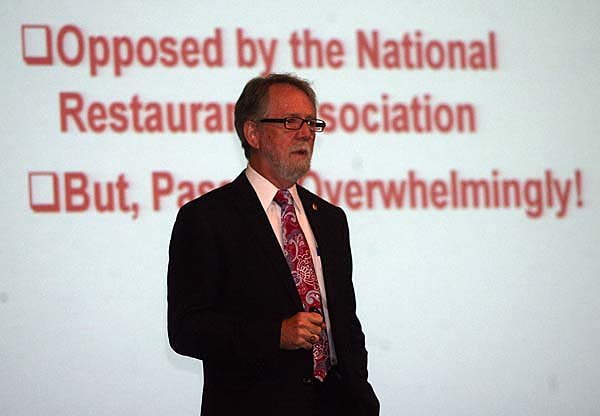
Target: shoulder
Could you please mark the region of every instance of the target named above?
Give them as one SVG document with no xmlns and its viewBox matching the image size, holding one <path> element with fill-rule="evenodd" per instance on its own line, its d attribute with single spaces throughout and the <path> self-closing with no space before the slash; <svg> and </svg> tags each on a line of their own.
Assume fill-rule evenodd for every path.
<svg viewBox="0 0 600 416">
<path fill-rule="evenodd" d="M 346 217 L 345 213 L 343 209 L 331 203 L 317 195 L 305 188 L 297 184 L 298 193 L 301 199 L 305 209 L 310 209 L 324 213 L 328 215 L 333 216 L 346 221 Z"/>
<path fill-rule="evenodd" d="M 234 181 L 212 190 L 193 200 L 186 203 L 180 208 L 178 216 L 188 216 L 201 214 L 209 217 L 214 216 L 219 217 L 225 214 L 232 205 L 241 198 L 245 198 L 251 188 L 243 172 Z"/>
</svg>

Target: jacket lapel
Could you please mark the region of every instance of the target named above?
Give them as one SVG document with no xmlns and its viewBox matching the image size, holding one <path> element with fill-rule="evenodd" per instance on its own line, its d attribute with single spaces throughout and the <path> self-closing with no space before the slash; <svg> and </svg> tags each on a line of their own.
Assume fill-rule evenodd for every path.
<svg viewBox="0 0 600 416">
<path fill-rule="evenodd" d="M 289 267 L 266 214 L 254 190 L 248 180 L 243 171 L 231 184 L 235 189 L 233 202 L 247 226 L 248 232 L 255 237 L 256 244 L 262 249 L 268 262 L 272 267 L 276 275 L 281 277 L 280 281 L 284 284 L 286 291 L 289 295 L 291 300 L 298 310 L 302 310 L 302 306 L 301 301 L 291 275 Z"/>
</svg>

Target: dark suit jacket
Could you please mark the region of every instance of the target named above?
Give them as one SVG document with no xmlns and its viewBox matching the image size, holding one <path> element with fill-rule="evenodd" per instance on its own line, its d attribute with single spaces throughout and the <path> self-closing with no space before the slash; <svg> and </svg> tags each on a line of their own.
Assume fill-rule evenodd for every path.
<svg viewBox="0 0 600 416">
<path fill-rule="evenodd" d="M 310 384 L 312 372 L 312 352 L 305 350 L 283 350 L 279 349 L 281 321 L 303 310 L 285 258 L 257 196 L 243 172 L 231 183 L 184 205 L 178 213 L 170 242 L 168 277 L 168 333 L 171 346 L 177 353 L 203 360 L 204 384 L 201 415 L 262 414 L 309 415 L 316 387 Z M 379 404 L 367 379 L 367 354 L 362 330 L 355 312 L 355 296 L 351 278 L 352 266 L 347 222 L 343 211 L 299 186 L 298 191 L 319 248 L 324 276 L 332 334 L 338 360 L 335 376 L 340 387 L 338 400 L 345 414 L 378 415 Z"/>
</svg>

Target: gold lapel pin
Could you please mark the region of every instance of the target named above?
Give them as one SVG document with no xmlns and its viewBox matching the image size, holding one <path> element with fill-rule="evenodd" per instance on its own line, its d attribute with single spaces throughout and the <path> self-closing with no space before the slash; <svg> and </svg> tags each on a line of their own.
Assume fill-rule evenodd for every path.
<svg viewBox="0 0 600 416">
<path fill-rule="evenodd" d="M 319 210 L 318 209 L 317 204 L 313 202 L 312 205 L 312 209 L 315 211 Z"/>
</svg>

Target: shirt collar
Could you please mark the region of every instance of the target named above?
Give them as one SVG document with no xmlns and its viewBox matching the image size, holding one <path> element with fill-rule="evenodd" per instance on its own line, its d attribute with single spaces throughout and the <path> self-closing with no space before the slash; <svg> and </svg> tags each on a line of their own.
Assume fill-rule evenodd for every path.
<svg viewBox="0 0 600 416">
<path fill-rule="evenodd" d="M 266 212 L 271 203 L 274 203 L 273 199 L 279 189 L 268 180 L 261 175 L 248 164 L 245 172 L 246 176 L 257 195 L 263 208 Z M 288 188 L 294 201 L 294 204 L 297 215 L 304 215 L 304 211 L 297 189 L 296 184 L 295 184 Z"/>
</svg>

